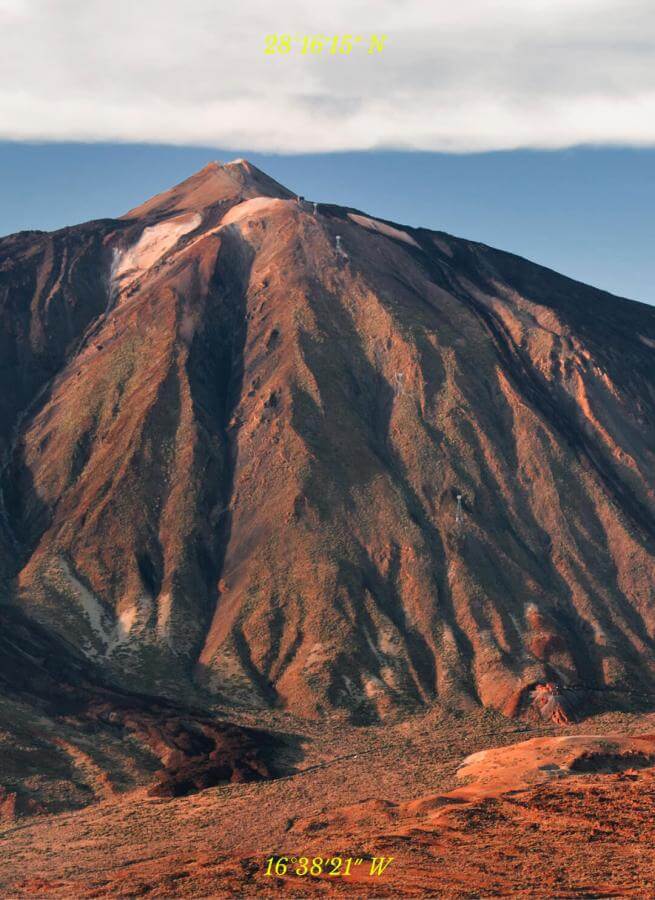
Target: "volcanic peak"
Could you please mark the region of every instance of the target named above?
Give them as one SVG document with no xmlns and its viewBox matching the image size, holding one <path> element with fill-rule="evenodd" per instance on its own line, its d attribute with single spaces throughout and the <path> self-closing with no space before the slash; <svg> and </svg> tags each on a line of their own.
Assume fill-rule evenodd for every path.
<svg viewBox="0 0 655 900">
<path fill-rule="evenodd" d="M 219 204 L 227 208 L 235 203 L 258 196 L 264 196 L 283 199 L 290 199 L 296 195 L 245 159 L 238 159 L 224 164 L 217 161 L 210 162 L 197 172 L 173 187 L 159 194 L 125 214 L 124 219 L 149 219 L 180 212 L 199 212 Z"/>
</svg>

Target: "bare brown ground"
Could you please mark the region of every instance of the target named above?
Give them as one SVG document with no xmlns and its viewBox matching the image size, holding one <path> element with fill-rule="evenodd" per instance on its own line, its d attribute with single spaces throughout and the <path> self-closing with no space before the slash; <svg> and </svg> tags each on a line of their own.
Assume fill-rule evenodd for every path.
<svg viewBox="0 0 655 900">
<path fill-rule="evenodd" d="M 277 720 L 277 727 L 306 737 L 302 772 L 275 781 L 224 786 L 173 801 L 153 798 L 140 791 L 107 800 L 80 811 L 19 821 L 0 830 L 0 893 L 3 897 L 77 897 L 110 896 L 202 897 L 340 894 L 355 896 L 515 896 L 548 897 L 652 896 L 655 884 L 655 769 L 637 767 L 616 773 L 579 774 L 541 784 L 533 784 L 496 796 L 476 796 L 440 807 L 433 795 L 457 787 L 456 768 L 469 753 L 545 735 L 646 734 L 655 732 L 655 717 L 610 713 L 567 728 L 533 727 L 488 713 L 457 715 L 434 712 L 386 727 L 350 728 L 335 720 L 314 726 L 291 719 Z M 348 878 L 265 877 L 265 859 L 272 854 L 320 856 L 394 857 L 382 878 L 367 878 L 364 865 Z M 432 795 L 428 802 L 411 802 Z"/>
</svg>

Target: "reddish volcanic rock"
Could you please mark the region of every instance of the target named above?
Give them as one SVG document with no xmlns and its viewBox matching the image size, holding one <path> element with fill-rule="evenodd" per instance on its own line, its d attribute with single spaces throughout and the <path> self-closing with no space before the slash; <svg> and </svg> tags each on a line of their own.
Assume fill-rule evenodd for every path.
<svg viewBox="0 0 655 900">
<path fill-rule="evenodd" d="M 571 720 L 567 708 L 566 701 L 558 685 L 549 682 L 545 684 L 536 686 L 532 692 L 532 701 L 533 705 L 538 712 L 541 718 L 549 720 L 561 725 L 570 724 Z"/>
<path fill-rule="evenodd" d="M 112 680 L 155 693 L 257 707 L 287 707 L 306 716 L 341 708 L 364 721 L 439 701 L 507 709 L 536 684 L 576 685 L 611 701 L 655 694 L 653 585 L 655 580 L 655 388 L 653 358 L 655 309 L 589 288 L 514 256 L 441 233 L 392 225 L 337 206 L 304 204 L 251 165 L 239 162 L 223 167 L 215 164 L 118 220 L 93 223 L 51 234 L 27 233 L 0 240 L 0 312 L 2 316 L 2 446 L 4 450 L 0 546 L 9 600 L 76 648 Z"/>
</svg>

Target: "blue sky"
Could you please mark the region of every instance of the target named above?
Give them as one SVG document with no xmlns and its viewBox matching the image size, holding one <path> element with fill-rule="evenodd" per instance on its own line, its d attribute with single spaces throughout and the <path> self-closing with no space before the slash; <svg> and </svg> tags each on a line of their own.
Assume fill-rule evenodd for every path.
<svg viewBox="0 0 655 900">
<path fill-rule="evenodd" d="M 0 0 L 0 234 L 27 228 L 53 228 L 97 217 L 119 215 L 144 199 L 188 176 L 212 159 L 249 158 L 280 181 L 308 197 L 350 205 L 399 222 L 441 229 L 507 249 L 617 294 L 655 303 L 652 211 L 655 207 L 655 12 L 652 0 L 441 0 L 334 0 L 318 9 L 304 0 L 242 0 L 237 4 L 217 4 L 215 0 L 114 0 L 58 0 Z M 329 53 L 326 48 L 344 35 L 386 34 L 384 52 L 368 54 L 365 39 L 350 53 Z M 289 35 L 286 53 L 265 53 L 271 34 Z M 318 30 L 329 39 L 317 43 L 317 53 L 300 50 Z"/>
<path fill-rule="evenodd" d="M 655 149 L 585 148 L 547 151 L 529 150 L 465 154 L 377 151 L 295 155 L 279 155 L 198 147 L 132 144 L 0 142 L 0 235 L 23 229 L 53 229 L 94 218 L 118 216 L 153 194 L 182 180 L 214 158 L 227 161 L 243 155 L 284 184 L 309 198 L 355 206 L 376 215 L 410 225 L 420 225 L 475 239 L 519 254 L 585 282 L 633 299 L 655 303 Z"/>
</svg>

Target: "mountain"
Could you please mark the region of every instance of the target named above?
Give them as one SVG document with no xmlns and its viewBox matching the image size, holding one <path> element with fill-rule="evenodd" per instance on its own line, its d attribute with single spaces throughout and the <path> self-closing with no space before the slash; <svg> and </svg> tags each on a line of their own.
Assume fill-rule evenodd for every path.
<svg viewBox="0 0 655 900">
<path fill-rule="evenodd" d="M 353 209 L 304 201 L 244 160 L 210 166 L 117 220 L 101 220 L 51 233 L 23 232 L 0 240 L 0 564 L 4 605 L 119 691 L 136 691 L 168 703 L 285 710 L 308 717 L 341 710 L 356 721 L 375 721 L 436 703 L 467 709 L 480 704 L 514 715 L 528 709 L 534 689 L 549 685 L 572 706 L 648 703 L 655 694 L 655 309 L 593 289 L 516 256 L 446 234 L 375 219 Z"/>
</svg>

